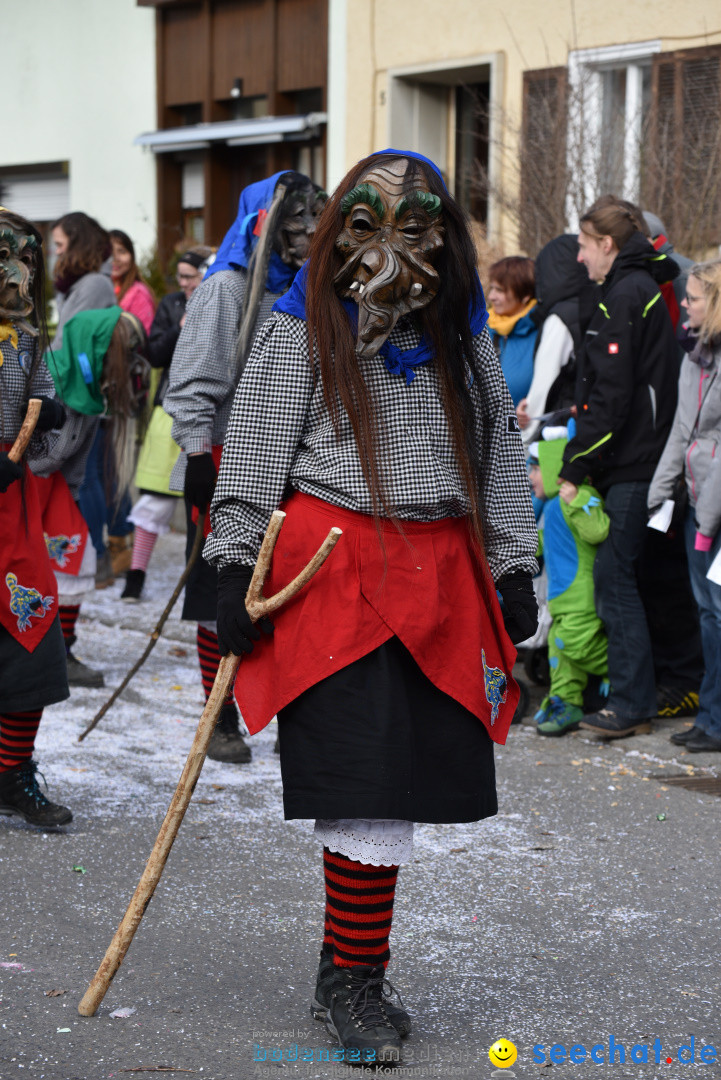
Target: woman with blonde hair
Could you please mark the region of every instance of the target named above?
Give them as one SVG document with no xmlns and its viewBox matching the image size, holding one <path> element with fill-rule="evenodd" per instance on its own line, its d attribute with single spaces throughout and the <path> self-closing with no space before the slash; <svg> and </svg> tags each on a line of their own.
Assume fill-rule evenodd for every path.
<svg viewBox="0 0 721 1080">
<path fill-rule="evenodd" d="M 721 584 L 707 576 L 711 564 L 721 549 L 721 462 L 718 452 L 721 432 L 721 259 L 693 266 L 689 274 L 683 306 L 688 316 L 685 326 L 687 334 L 682 343 L 688 354 L 682 363 L 677 407 L 670 435 L 649 489 L 648 506 L 654 510 L 676 493 L 677 479 L 683 475 L 688 501 L 685 534 L 691 584 L 699 610 L 705 670 L 699 696 L 699 711 L 692 728 L 671 735 L 671 741 L 691 752 L 721 751 Z"/>
</svg>

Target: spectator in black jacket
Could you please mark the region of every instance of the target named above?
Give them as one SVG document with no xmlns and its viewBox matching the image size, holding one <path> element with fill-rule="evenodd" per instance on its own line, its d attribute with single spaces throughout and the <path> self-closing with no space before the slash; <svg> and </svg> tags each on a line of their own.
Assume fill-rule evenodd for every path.
<svg viewBox="0 0 721 1080">
<path fill-rule="evenodd" d="M 669 433 L 676 405 L 678 367 L 674 331 L 658 285 L 676 277 L 679 267 L 666 256 L 656 252 L 644 233 L 644 223 L 637 207 L 609 195 L 597 201 L 581 219 L 578 260 L 586 266 L 590 279 L 602 283 L 600 300 L 585 333 L 579 361 L 576 391 L 577 434 L 567 445 L 559 478 L 579 486 L 588 476 L 602 494 L 611 523 L 608 539 L 598 548 L 594 572 L 597 610 L 607 629 L 609 676 L 612 688 L 607 707 L 587 717 L 581 725 L 606 739 L 650 731 L 650 719 L 656 715 L 656 691 L 652 653 L 647 621 L 637 586 L 636 566 L 644 541 L 647 522 L 646 500 L 649 484 Z"/>
<path fill-rule="evenodd" d="M 161 407 L 168 381 L 168 373 L 176 343 L 185 320 L 186 303 L 201 282 L 214 251 L 209 247 L 198 246 L 189 249 L 181 255 L 177 265 L 177 280 L 182 289 L 161 298 L 151 327 L 146 353 L 151 366 L 162 371 L 153 402 L 153 411 L 138 462 L 135 482 L 141 493 L 128 518 L 135 526 L 131 565 L 121 599 L 129 603 L 137 602 L 141 596 L 148 564 L 158 536 L 168 531 L 175 507 L 175 499 L 183 494 L 170 490 L 170 475 L 180 450 L 169 435 L 172 422 Z"/>
</svg>

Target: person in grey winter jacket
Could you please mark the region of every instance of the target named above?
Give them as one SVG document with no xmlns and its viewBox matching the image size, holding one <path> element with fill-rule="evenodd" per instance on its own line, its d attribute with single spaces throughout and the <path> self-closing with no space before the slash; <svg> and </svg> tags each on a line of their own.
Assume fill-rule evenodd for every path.
<svg viewBox="0 0 721 1080">
<path fill-rule="evenodd" d="M 653 511 L 677 494 L 677 480 L 683 476 L 688 499 L 685 533 L 691 583 L 699 609 L 705 669 L 699 696 L 699 710 L 694 725 L 690 730 L 673 734 L 672 741 L 692 752 L 721 751 L 721 585 L 706 576 L 721 547 L 721 395 L 721 260 L 694 265 L 689 275 L 683 305 L 688 314 L 689 354 L 683 361 L 679 382 L 678 404 L 670 434 L 649 489 L 648 506 Z"/>
</svg>

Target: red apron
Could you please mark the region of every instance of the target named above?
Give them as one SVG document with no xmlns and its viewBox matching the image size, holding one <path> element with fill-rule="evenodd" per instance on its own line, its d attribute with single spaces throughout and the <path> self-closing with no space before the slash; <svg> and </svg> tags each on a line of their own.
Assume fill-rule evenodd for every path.
<svg viewBox="0 0 721 1080">
<path fill-rule="evenodd" d="M 0 624 L 30 653 L 34 652 L 54 621 L 58 598 L 56 581 L 48 556 L 43 536 L 43 527 L 37 479 L 25 465 L 23 479 L 12 483 L 0 497 L 0 550 L 1 554 L 0 591 Z M 10 443 L 2 449 L 10 450 Z"/>
<path fill-rule="evenodd" d="M 79 572 L 89 533 L 88 527 L 70 491 L 67 482 L 61 472 L 56 472 L 47 477 L 35 477 L 42 516 L 42 528 L 48 553 L 53 569 L 76 577 Z"/>
<path fill-rule="evenodd" d="M 483 722 L 493 741 L 504 744 L 520 693 L 511 673 L 517 652 L 506 634 L 496 592 L 486 565 L 481 567 L 472 551 L 466 519 L 451 518 L 425 523 L 403 522 L 404 536 L 384 521 L 385 564 L 373 517 L 346 510 L 297 492 L 283 506 L 287 513 L 263 592 L 269 597 L 290 581 L 312 557 L 333 525 L 344 531 L 335 548 L 315 578 L 274 616 L 275 633 L 261 638 L 251 654 L 241 661 L 235 685 L 235 696 L 251 735 L 264 727 L 278 711 L 321 680 L 371 652 L 394 635 L 398 637 L 434 685 L 463 705 Z M 339 702 L 339 724 L 342 720 L 342 706 Z"/>
</svg>

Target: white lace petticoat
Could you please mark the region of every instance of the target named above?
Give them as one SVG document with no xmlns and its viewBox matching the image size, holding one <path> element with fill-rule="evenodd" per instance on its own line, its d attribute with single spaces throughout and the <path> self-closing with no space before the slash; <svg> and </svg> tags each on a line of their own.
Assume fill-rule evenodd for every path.
<svg viewBox="0 0 721 1080">
<path fill-rule="evenodd" d="M 410 859 L 413 847 L 413 822 L 395 819 L 319 819 L 315 821 L 314 833 L 329 850 L 339 853 L 354 861 L 379 866 L 397 865 Z"/>
</svg>

